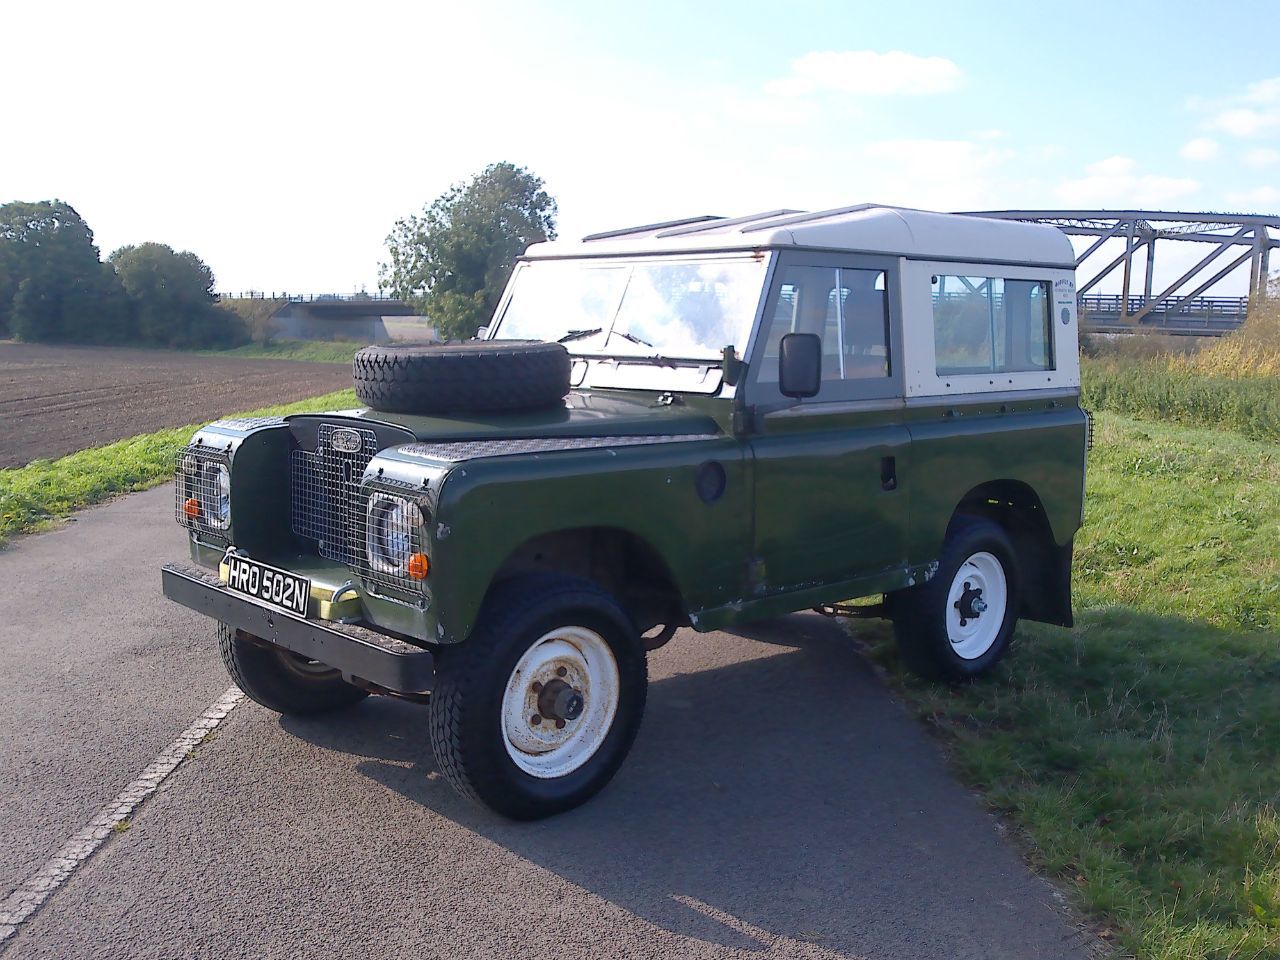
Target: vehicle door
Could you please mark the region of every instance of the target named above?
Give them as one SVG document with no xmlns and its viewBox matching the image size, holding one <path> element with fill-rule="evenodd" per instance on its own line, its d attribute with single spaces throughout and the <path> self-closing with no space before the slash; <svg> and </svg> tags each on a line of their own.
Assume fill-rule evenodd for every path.
<svg viewBox="0 0 1280 960">
<path fill-rule="evenodd" d="M 751 354 L 747 403 L 752 407 L 750 451 L 755 465 L 753 579 L 756 593 L 777 593 L 851 580 L 906 564 L 909 438 L 902 402 L 900 268 L 897 258 L 796 252 L 780 255 Z M 784 334 L 817 333 L 822 339 L 823 367 L 820 389 L 814 397 L 795 401 L 779 392 L 779 345 Z"/>
</svg>

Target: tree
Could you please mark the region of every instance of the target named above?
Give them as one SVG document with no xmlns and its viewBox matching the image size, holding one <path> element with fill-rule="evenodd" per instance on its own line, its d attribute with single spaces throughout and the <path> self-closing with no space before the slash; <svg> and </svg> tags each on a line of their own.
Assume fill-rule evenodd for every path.
<svg viewBox="0 0 1280 960">
<path fill-rule="evenodd" d="M 24 340 L 109 342 L 128 337 L 132 330 L 129 304 L 115 272 L 100 260 L 91 229 L 70 205 L 56 201 L 14 202 L 0 206 L 0 331 Z"/>
<path fill-rule="evenodd" d="M 165 244 L 149 242 L 121 247 L 112 253 L 109 259 L 132 302 L 138 338 L 144 342 L 162 346 L 184 348 L 228 345 L 241 336 L 241 326 L 235 315 L 216 309 L 217 298 L 213 291 L 215 280 L 211 269 L 195 254 L 188 251 L 177 252 Z"/>
<path fill-rule="evenodd" d="M 381 287 L 413 305 L 432 320 L 443 337 L 466 338 L 489 321 L 518 256 L 529 244 L 555 238 L 556 201 L 545 191 L 543 180 L 527 170 L 506 162 L 490 165 L 467 184 L 456 184 L 418 214 L 397 221 L 387 241 L 391 261 L 380 266 Z"/>
</svg>

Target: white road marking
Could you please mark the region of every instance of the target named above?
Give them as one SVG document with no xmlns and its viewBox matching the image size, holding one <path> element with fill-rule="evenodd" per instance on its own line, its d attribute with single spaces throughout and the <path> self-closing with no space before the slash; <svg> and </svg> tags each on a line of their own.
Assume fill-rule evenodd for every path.
<svg viewBox="0 0 1280 960">
<path fill-rule="evenodd" d="M 0 903 L 0 947 L 15 936 L 21 925 L 33 915 L 46 900 L 70 878 L 73 874 L 140 805 L 187 757 L 195 746 L 219 725 L 245 695 L 234 685 L 214 702 L 182 735 L 155 758 L 114 800 L 102 807 L 89 823 L 65 843 L 55 855 L 26 879 Z"/>
</svg>

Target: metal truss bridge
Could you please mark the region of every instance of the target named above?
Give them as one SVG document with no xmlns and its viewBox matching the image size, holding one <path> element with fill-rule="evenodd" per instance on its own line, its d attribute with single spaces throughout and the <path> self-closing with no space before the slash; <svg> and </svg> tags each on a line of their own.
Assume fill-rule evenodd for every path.
<svg viewBox="0 0 1280 960">
<path fill-rule="evenodd" d="M 1077 290 L 1083 330 L 1124 333 L 1145 330 L 1181 335 L 1222 335 L 1239 327 L 1245 320 L 1250 304 L 1267 295 L 1271 250 L 1280 244 L 1273 231 L 1280 230 L 1280 216 L 1131 210 L 1008 210 L 974 212 L 970 215 L 1054 225 L 1069 235 L 1096 238 L 1075 259 L 1079 277 L 1089 276 L 1078 284 Z M 1210 248 L 1201 260 L 1164 289 L 1156 290 L 1153 283 L 1157 240 L 1199 243 Z M 1247 261 L 1250 273 L 1248 297 L 1211 297 L 1203 295 L 1215 284 L 1244 267 Z M 1107 295 L 1096 292 L 1097 285 L 1120 268 L 1123 272 L 1120 294 Z M 1115 238 L 1124 242 L 1123 250 L 1106 264 L 1098 254 L 1106 242 Z"/>
</svg>

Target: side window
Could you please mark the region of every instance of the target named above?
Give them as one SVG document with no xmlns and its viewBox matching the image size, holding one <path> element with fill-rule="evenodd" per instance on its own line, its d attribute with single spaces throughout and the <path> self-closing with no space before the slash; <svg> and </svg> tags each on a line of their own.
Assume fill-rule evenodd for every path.
<svg viewBox="0 0 1280 960">
<path fill-rule="evenodd" d="M 1049 282 L 997 278 L 936 275 L 932 279 L 932 297 L 937 375 L 953 375 L 1054 370 Z"/>
<path fill-rule="evenodd" d="M 889 313 L 886 275 L 883 270 L 801 266 L 788 266 L 782 271 L 775 298 L 766 311 L 769 321 L 759 377 L 762 382 L 777 382 L 777 363 L 782 337 L 788 333 L 812 333 L 821 336 L 823 344 L 823 384 L 847 381 L 886 379 L 892 374 L 889 344 Z M 821 391 L 816 399 L 826 399 Z"/>
<path fill-rule="evenodd" d="M 889 349 L 889 312 L 886 273 L 880 270 L 840 269 L 841 291 L 836 350 L 838 357 L 834 372 L 843 380 L 880 379 L 889 377 L 892 373 Z M 824 340 L 824 351 L 830 349 Z"/>
</svg>

